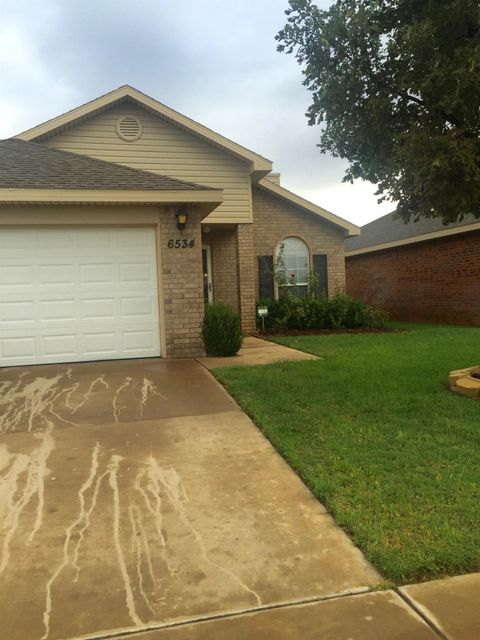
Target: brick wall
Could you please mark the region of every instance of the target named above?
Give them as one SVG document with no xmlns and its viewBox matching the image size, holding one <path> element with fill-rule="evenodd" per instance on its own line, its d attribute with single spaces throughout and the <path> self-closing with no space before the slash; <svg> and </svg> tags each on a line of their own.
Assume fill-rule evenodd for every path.
<svg viewBox="0 0 480 640">
<path fill-rule="evenodd" d="M 210 245 L 212 260 L 213 298 L 215 302 L 222 302 L 230 305 L 240 314 L 243 335 L 251 335 L 255 330 L 255 299 L 256 295 L 255 282 L 253 243 L 253 224 L 240 224 L 230 228 L 211 228 L 209 233 L 203 232 L 203 242 Z"/>
<path fill-rule="evenodd" d="M 256 322 L 255 299 L 256 301 L 255 270 L 254 245 L 253 224 L 239 224 L 237 227 L 237 268 L 238 288 L 239 310 L 241 321 L 243 335 L 251 335 L 255 332 Z"/>
<path fill-rule="evenodd" d="M 200 214 L 190 210 L 187 227 L 183 234 L 177 229 L 173 208 L 166 208 L 160 212 L 159 218 L 161 245 L 163 303 L 164 307 L 164 332 L 166 340 L 166 354 L 161 354 L 168 358 L 198 357 L 204 354 L 204 349 L 201 330 L 204 313 L 202 257 L 201 252 L 202 242 L 201 237 Z M 168 248 L 167 243 L 169 239 L 195 239 L 194 248 L 179 249 Z"/>
<path fill-rule="evenodd" d="M 480 230 L 357 256 L 346 257 L 347 292 L 369 303 L 382 305 L 390 314 L 392 319 L 431 322 L 480 325 Z"/>
<path fill-rule="evenodd" d="M 203 232 L 203 242 L 210 245 L 211 249 L 212 272 L 213 288 L 213 298 L 215 302 L 221 302 L 230 305 L 238 312 L 238 285 L 237 262 L 237 232 L 236 227 L 216 229 L 212 224 L 209 233 Z"/>
<path fill-rule="evenodd" d="M 345 289 L 344 238 L 344 231 L 324 221 L 316 215 L 308 213 L 257 187 L 253 192 L 255 272 L 255 297 L 259 296 L 258 271 L 258 264 L 257 255 L 275 255 L 278 244 L 287 236 L 298 236 L 304 240 L 310 249 L 310 258 L 315 254 L 326 254 L 327 258 L 329 295 L 333 293 L 338 289 Z"/>
<path fill-rule="evenodd" d="M 258 271 L 258 255 L 274 255 L 278 245 L 286 236 L 297 235 L 307 243 L 311 257 L 315 254 L 328 254 L 328 284 L 330 293 L 345 287 L 344 242 L 344 232 L 319 218 L 259 189 L 253 189 L 253 224 L 240 224 L 232 228 L 216 228 L 211 224 L 209 233 L 203 232 L 203 242 L 211 246 L 213 287 L 214 301 L 227 303 L 240 313 L 243 335 L 251 335 L 255 330 L 255 301 L 259 294 Z"/>
</svg>

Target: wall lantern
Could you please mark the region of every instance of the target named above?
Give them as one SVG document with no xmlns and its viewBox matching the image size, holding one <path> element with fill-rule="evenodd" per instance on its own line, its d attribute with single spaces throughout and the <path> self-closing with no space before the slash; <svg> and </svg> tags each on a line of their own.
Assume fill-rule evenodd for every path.
<svg viewBox="0 0 480 640">
<path fill-rule="evenodd" d="M 175 217 L 176 215 L 177 224 L 177 228 L 182 232 L 183 232 L 186 226 L 188 215 L 185 208 L 184 207 L 180 207 L 176 210 Z"/>
</svg>

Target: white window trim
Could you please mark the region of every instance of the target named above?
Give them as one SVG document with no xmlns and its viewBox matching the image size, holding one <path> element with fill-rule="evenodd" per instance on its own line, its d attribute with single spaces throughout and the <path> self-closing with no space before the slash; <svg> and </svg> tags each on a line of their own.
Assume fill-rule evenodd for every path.
<svg viewBox="0 0 480 640">
<path fill-rule="evenodd" d="M 285 237 L 277 243 L 275 250 L 274 257 L 274 267 L 276 271 L 276 267 L 279 250 L 282 244 L 284 244 L 289 238 L 293 238 L 302 242 L 305 247 L 307 251 L 307 263 L 308 267 L 307 278 L 307 282 L 301 283 L 287 283 L 281 287 L 309 287 L 309 274 L 311 267 L 311 253 L 310 248 L 306 241 L 302 238 L 298 236 L 294 235 L 290 235 Z M 278 301 L 279 295 L 279 289 L 281 288 L 274 277 L 274 296 Z"/>
</svg>

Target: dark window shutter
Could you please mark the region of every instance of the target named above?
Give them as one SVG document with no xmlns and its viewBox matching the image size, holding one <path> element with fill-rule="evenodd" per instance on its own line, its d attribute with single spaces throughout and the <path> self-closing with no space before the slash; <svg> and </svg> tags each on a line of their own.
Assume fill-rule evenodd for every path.
<svg viewBox="0 0 480 640">
<path fill-rule="evenodd" d="M 327 259 L 327 255 L 323 254 L 317 254 L 313 256 L 313 270 L 316 276 L 316 294 L 328 296 L 328 276 Z"/>
<path fill-rule="evenodd" d="M 258 256 L 259 286 L 259 299 L 273 299 L 274 297 L 273 259 L 273 256 Z"/>
</svg>

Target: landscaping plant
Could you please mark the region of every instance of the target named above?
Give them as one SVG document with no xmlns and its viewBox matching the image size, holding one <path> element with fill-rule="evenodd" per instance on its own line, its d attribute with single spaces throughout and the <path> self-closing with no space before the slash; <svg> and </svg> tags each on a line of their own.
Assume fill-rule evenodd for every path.
<svg viewBox="0 0 480 640">
<path fill-rule="evenodd" d="M 281 294 L 278 299 L 266 300 L 259 301 L 258 306 L 268 306 L 268 315 L 265 319 L 265 330 L 270 331 L 306 330 L 310 329 L 375 328 L 382 328 L 388 319 L 388 314 L 380 308 L 372 307 L 342 292 L 335 293 L 330 299 L 324 296 L 309 295 L 305 298 L 299 298 L 292 295 L 286 290 L 282 290 Z"/>
<path fill-rule="evenodd" d="M 204 342 L 207 355 L 212 356 L 234 356 L 239 350 L 241 346 L 243 338 L 241 332 L 240 317 L 229 305 L 218 303 L 205 306 L 205 315 L 202 330 L 202 335 Z"/>
</svg>

